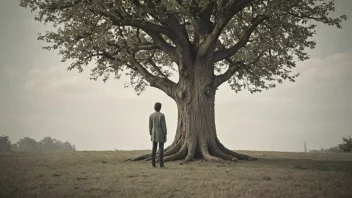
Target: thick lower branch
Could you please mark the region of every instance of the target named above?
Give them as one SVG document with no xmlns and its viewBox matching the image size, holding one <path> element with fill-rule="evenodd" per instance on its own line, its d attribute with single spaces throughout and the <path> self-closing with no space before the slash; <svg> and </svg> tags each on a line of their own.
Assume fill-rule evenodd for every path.
<svg viewBox="0 0 352 198">
<path fill-rule="evenodd" d="M 226 71 L 226 72 L 220 75 L 216 76 L 213 82 L 213 88 L 217 88 L 218 87 L 223 83 L 230 79 L 240 68 L 244 66 L 244 64 L 240 61 L 233 63 L 229 65 L 229 67 Z"/>
<path fill-rule="evenodd" d="M 172 98 L 176 99 L 175 98 L 175 91 L 177 84 L 172 81 L 167 78 L 166 78 L 155 76 L 152 74 L 145 68 L 133 57 L 131 59 L 132 63 L 138 71 L 144 78 L 145 80 L 149 82 L 151 86 L 155 87 L 163 91 Z"/>
</svg>

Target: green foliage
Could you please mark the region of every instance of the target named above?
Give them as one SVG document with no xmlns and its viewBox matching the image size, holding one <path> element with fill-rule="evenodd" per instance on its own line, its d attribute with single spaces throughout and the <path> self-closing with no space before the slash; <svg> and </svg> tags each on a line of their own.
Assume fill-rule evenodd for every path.
<svg viewBox="0 0 352 198">
<path fill-rule="evenodd" d="M 348 137 L 346 137 L 342 138 L 343 142 L 342 144 L 339 144 L 339 147 L 342 151 L 347 152 L 352 152 L 352 137 L 350 136 Z"/>
<path fill-rule="evenodd" d="M 4 152 L 12 150 L 11 149 L 11 141 L 10 141 L 8 136 L 6 136 L 2 135 L 1 137 L 0 135 L 0 152 Z"/>
<path fill-rule="evenodd" d="M 226 46 L 229 47 L 236 43 L 249 27 L 248 23 L 251 19 L 254 11 L 258 15 L 266 15 L 270 16 L 251 36 L 250 42 L 232 57 L 236 60 L 243 60 L 248 63 L 254 61 L 249 70 L 238 72 L 237 75 L 233 75 L 229 82 L 231 86 L 236 92 L 247 89 L 251 92 L 261 91 L 263 89 L 275 88 L 276 84 L 281 84 L 285 79 L 294 82 L 299 73 L 292 74 L 291 70 L 296 66 L 296 62 L 306 60 L 310 57 L 305 51 L 306 48 L 313 49 L 316 44 L 313 38 L 316 32 L 315 27 L 318 22 L 341 28 L 341 22 L 346 19 L 345 15 L 338 18 L 329 17 L 329 14 L 335 9 L 333 1 L 323 1 L 325 2 L 311 0 L 301 1 L 303 0 L 293 1 L 277 0 L 275 1 L 261 1 L 264 3 L 254 4 L 246 9 L 232 20 L 225 30 L 222 37 Z"/>
<path fill-rule="evenodd" d="M 21 138 L 16 144 L 17 144 L 17 151 L 37 151 L 41 150 L 40 148 L 40 144 L 34 139 L 27 137 L 23 137 L 25 138 Z"/>
<path fill-rule="evenodd" d="M 343 143 L 336 146 L 331 147 L 327 149 L 321 148 L 321 150 L 312 150 L 309 152 L 352 152 L 352 137 L 350 136 L 348 137 L 344 137 L 342 138 L 343 142 Z"/>
<path fill-rule="evenodd" d="M 56 150 L 56 146 L 53 139 L 50 137 L 46 137 L 44 138 L 40 141 L 41 147 L 42 150 L 51 151 Z"/>
<path fill-rule="evenodd" d="M 302 61 L 310 58 L 304 49 L 315 47 L 314 37 L 316 23 L 320 23 L 341 28 L 341 22 L 348 18 L 344 15 L 334 18 L 329 15 L 335 10 L 334 1 L 318 0 L 229 0 L 210 1 L 202 0 L 197 1 L 175 0 L 162 1 L 152 0 L 114 0 L 21 0 L 20 6 L 39 12 L 35 19 L 41 22 L 52 24 L 56 29 L 40 35 L 39 39 L 52 44 L 44 48 L 49 50 L 58 49 L 63 58 L 62 61 L 73 60 L 69 70 L 76 68 L 80 71 L 91 62 L 95 62 L 95 66 L 92 70 L 91 78 L 96 80 L 101 76 L 105 82 L 113 73 L 117 79 L 123 74 L 130 76 L 131 82 L 125 86 L 133 86 L 137 93 L 141 93 L 149 83 L 152 76 L 166 78 L 186 64 L 190 55 L 191 63 L 195 63 L 200 57 L 209 56 L 215 73 L 221 74 L 235 62 L 240 62 L 244 66 L 237 70 L 227 79 L 231 87 L 237 92 L 247 88 L 251 93 L 272 88 L 286 80 L 294 81 L 298 74 L 291 72 L 296 65 L 296 61 Z"/>
<path fill-rule="evenodd" d="M 330 147 L 329 149 L 325 149 L 329 152 L 341 152 L 341 148 L 340 150 L 339 146 L 332 146 L 334 147 Z"/>
<path fill-rule="evenodd" d="M 50 137 L 44 137 L 40 142 L 41 146 L 41 150 L 44 151 L 71 151 L 75 150 L 74 145 L 70 145 L 72 144 L 68 142 L 62 142 L 59 140 L 54 139 Z"/>
<path fill-rule="evenodd" d="M 20 139 L 17 143 L 12 145 L 12 150 L 15 151 L 45 151 L 43 152 L 50 151 L 75 151 L 75 146 L 68 142 L 63 142 L 50 137 L 46 137 L 41 140 L 42 141 L 37 142 L 37 141 L 33 139 L 28 137 L 25 137 Z"/>
<path fill-rule="evenodd" d="M 319 150 L 310 150 L 310 152 L 334 152 L 332 153 L 338 152 L 342 152 L 342 150 L 338 147 L 340 146 L 334 146 L 326 149 L 322 148 Z"/>
</svg>

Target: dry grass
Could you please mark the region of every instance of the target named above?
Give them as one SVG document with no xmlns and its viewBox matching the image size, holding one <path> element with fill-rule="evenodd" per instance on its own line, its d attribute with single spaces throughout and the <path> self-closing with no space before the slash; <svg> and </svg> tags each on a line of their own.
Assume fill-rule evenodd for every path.
<svg viewBox="0 0 352 198">
<path fill-rule="evenodd" d="M 269 152 L 253 152 L 245 151 L 241 152 L 260 158 L 259 161 L 231 163 L 212 163 L 197 161 L 189 164 L 181 165 L 176 162 L 165 163 L 169 169 L 151 168 L 151 162 L 123 162 L 124 159 L 151 151 L 112 151 L 108 152 L 79 152 L 57 153 L 0 153 L 0 197 L 118 197 L 209 197 L 305 197 L 345 197 L 352 198 L 352 155 L 347 153 L 291 153 Z"/>
</svg>

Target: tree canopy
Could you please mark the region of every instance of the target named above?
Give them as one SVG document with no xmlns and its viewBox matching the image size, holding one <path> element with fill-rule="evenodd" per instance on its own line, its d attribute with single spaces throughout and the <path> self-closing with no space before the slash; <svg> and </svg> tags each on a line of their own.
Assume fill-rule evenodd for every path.
<svg viewBox="0 0 352 198">
<path fill-rule="evenodd" d="M 173 97 L 172 91 L 176 84 L 168 78 L 176 70 L 181 77 L 199 59 L 208 59 L 206 67 L 212 67 L 214 74 L 213 86 L 217 87 L 228 80 L 232 89 L 237 92 L 246 89 L 253 93 L 265 89 L 273 88 L 277 83 L 281 83 L 286 80 L 294 81 L 298 74 L 291 72 L 298 60 L 302 61 L 310 58 L 305 49 L 316 47 L 313 39 L 317 22 L 340 28 L 342 21 L 348 18 L 344 15 L 335 18 L 329 15 L 335 10 L 334 1 L 320 0 L 172 0 L 21 0 L 20 5 L 38 13 L 35 19 L 41 22 L 52 24 L 56 29 L 40 35 L 38 39 L 51 43 L 46 49 L 58 49 L 64 61 L 72 60 L 69 70 L 76 68 L 80 71 L 91 62 L 96 62 L 95 66 L 92 70 L 91 78 L 96 80 L 101 76 L 105 82 L 112 73 L 117 79 L 124 73 L 131 78 L 130 84 L 139 95 L 147 85 L 157 87 Z"/>
<path fill-rule="evenodd" d="M 344 137 L 342 138 L 343 142 L 343 143 L 338 145 L 341 150 L 345 152 L 352 152 L 352 137 L 350 136 L 348 137 Z"/>
<path fill-rule="evenodd" d="M 0 135 L 0 152 L 9 151 L 11 150 L 11 141 L 10 141 L 8 136 L 6 136 L 2 135 L 1 137 Z"/>
<path fill-rule="evenodd" d="M 29 152 L 36 151 L 45 151 L 43 152 L 52 151 L 75 151 L 75 145 L 72 144 L 68 142 L 63 142 L 50 137 L 46 137 L 42 139 L 43 140 L 37 142 L 35 139 L 29 137 L 25 137 L 20 139 L 14 144 L 12 144 L 12 146 L 11 150 L 14 151 L 31 151 Z"/>
</svg>

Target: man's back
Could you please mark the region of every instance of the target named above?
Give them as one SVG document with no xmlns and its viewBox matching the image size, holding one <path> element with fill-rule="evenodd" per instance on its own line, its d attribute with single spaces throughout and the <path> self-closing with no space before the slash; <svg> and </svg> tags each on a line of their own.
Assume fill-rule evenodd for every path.
<svg viewBox="0 0 352 198">
<path fill-rule="evenodd" d="M 151 141 L 156 142 L 166 142 L 166 138 L 167 132 L 165 116 L 163 113 L 159 112 L 155 112 L 151 114 L 149 118 L 149 130 L 151 137 Z"/>
<path fill-rule="evenodd" d="M 164 142 L 166 142 L 167 131 L 165 117 L 163 113 L 160 113 L 161 107 L 161 103 L 157 102 L 156 104 L 155 102 L 154 108 L 155 112 L 150 115 L 149 118 L 149 132 L 151 136 L 151 141 L 153 142 L 152 155 L 152 166 L 155 167 L 155 159 L 157 147 L 157 144 L 159 144 L 159 151 L 160 167 L 164 167 L 163 157 L 164 147 Z"/>
</svg>

